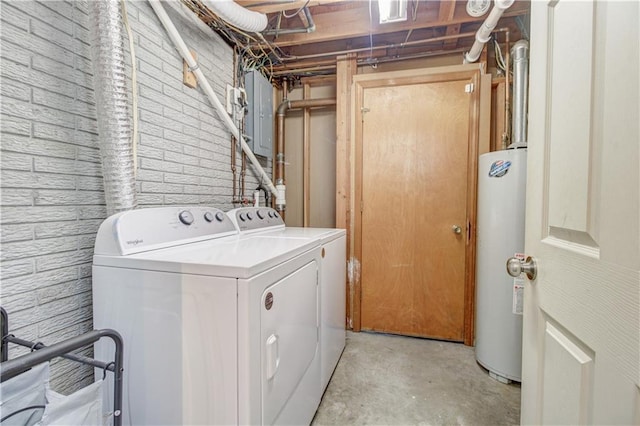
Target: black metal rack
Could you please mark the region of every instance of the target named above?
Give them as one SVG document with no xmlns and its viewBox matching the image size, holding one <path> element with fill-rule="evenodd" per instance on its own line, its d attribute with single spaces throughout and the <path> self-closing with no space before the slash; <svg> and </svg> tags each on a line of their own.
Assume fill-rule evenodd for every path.
<svg viewBox="0 0 640 426">
<path fill-rule="evenodd" d="M 61 357 L 97 368 L 112 372 L 114 376 L 113 426 L 122 426 L 122 393 L 123 371 L 123 339 L 117 331 L 110 329 L 93 330 L 84 334 L 67 339 L 47 347 L 40 342 L 32 342 L 21 339 L 9 334 L 8 315 L 5 309 L 0 307 L 2 327 L 2 340 L 0 349 L 1 353 L 2 368 L 0 370 L 0 382 L 3 382 L 24 372 L 37 365 L 57 357 Z M 107 337 L 113 340 L 115 347 L 114 360 L 110 362 L 103 362 L 85 356 L 68 353 L 77 349 L 85 347 L 94 343 L 103 337 Z M 8 343 L 11 343 L 30 348 L 32 352 L 8 361 Z"/>
</svg>

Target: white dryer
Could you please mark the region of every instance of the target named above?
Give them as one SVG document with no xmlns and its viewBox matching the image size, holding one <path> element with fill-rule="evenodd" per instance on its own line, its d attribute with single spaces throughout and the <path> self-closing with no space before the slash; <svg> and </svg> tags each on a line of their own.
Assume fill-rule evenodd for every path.
<svg viewBox="0 0 640 426">
<path fill-rule="evenodd" d="M 319 311 L 319 267 L 322 258 L 319 242 L 306 239 L 280 239 L 240 236 L 227 216 L 217 209 L 198 207 L 164 207 L 129 211 L 112 216 L 101 225 L 96 240 L 93 273 L 94 328 L 116 328 L 125 340 L 123 424 L 310 424 L 320 400 Z M 106 345 L 96 345 L 96 356 L 113 351 Z"/>
<path fill-rule="evenodd" d="M 342 229 L 328 228 L 286 227 L 282 219 L 275 210 L 267 207 L 244 207 L 231 210 L 226 213 L 243 236 L 260 235 L 271 238 L 304 239 L 319 241 L 321 248 L 320 281 L 320 346 L 321 368 L 321 387 L 323 394 L 345 347 L 346 303 L 346 231 Z"/>
</svg>

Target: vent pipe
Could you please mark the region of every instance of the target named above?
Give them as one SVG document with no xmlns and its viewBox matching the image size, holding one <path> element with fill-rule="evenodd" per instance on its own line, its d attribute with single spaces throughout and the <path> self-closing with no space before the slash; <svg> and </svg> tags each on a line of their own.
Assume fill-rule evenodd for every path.
<svg viewBox="0 0 640 426">
<path fill-rule="evenodd" d="M 136 208 L 135 168 L 133 153 L 132 136 L 127 88 L 127 78 L 125 70 L 124 49 L 124 39 L 121 26 L 122 18 L 120 1 L 116 0 L 89 1 L 90 32 L 93 80 L 96 102 L 98 134 L 104 184 L 107 213 L 111 215 L 118 212 Z"/>
<path fill-rule="evenodd" d="M 490 41 L 491 34 L 505 10 L 512 6 L 515 0 L 495 0 L 494 6 L 489 15 L 478 30 L 476 34 L 476 40 L 471 48 L 469 52 L 465 53 L 464 58 L 464 63 L 472 63 L 478 60 L 479 57 L 486 42 Z"/>
<path fill-rule="evenodd" d="M 513 96 L 512 119 L 512 135 L 510 149 L 527 147 L 527 114 L 528 92 L 528 57 L 529 43 L 525 40 L 520 40 L 514 44 L 511 52 L 513 63 Z"/>
<path fill-rule="evenodd" d="M 237 28 L 249 32 L 262 32 L 267 26 L 268 20 L 265 14 L 248 10 L 238 4 L 232 0 L 202 0 L 203 4 L 222 19 Z"/>
</svg>

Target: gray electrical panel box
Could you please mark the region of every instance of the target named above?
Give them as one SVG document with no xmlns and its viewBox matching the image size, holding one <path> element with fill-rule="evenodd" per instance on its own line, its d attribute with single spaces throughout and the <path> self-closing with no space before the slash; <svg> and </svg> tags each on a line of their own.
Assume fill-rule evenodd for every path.
<svg viewBox="0 0 640 426">
<path fill-rule="evenodd" d="M 246 117 L 246 124 L 245 128 L 248 138 L 247 142 L 255 154 L 270 158 L 273 156 L 273 88 L 269 81 L 258 71 L 253 70 L 247 73 L 245 77 L 245 88 L 247 93 L 248 107 L 248 113 Z"/>
</svg>

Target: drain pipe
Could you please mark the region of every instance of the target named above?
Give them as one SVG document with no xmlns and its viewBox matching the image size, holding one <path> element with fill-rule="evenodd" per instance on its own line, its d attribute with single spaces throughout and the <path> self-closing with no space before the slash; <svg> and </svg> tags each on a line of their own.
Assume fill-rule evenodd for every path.
<svg viewBox="0 0 640 426">
<path fill-rule="evenodd" d="M 511 149 L 527 147 L 527 118 L 528 84 L 528 55 L 529 45 L 526 40 L 520 40 L 514 44 L 511 52 L 513 59 L 513 72 L 514 76 L 513 83 L 512 134 L 512 142 L 509 148 Z"/>
<path fill-rule="evenodd" d="M 514 2 L 516 0 L 495 0 L 494 6 L 489 15 L 476 33 L 476 40 L 470 50 L 464 56 L 464 64 L 476 62 L 477 61 L 486 42 L 490 41 L 490 36 L 497 24 L 504 11 L 510 7 Z"/>
<path fill-rule="evenodd" d="M 242 149 L 253 165 L 259 174 L 260 178 L 274 195 L 279 199 L 280 191 L 274 186 L 269 177 L 262 167 L 240 132 L 213 90 L 208 81 L 200 69 L 198 64 L 193 58 L 186 45 L 159 0 L 148 0 L 150 4 L 175 46 L 179 54 L 188 65 L 190 70 L 194 73 L 198 81 L 202 86 L 205 93 L 216 110 L 218 116 L 223 122 L 231 133 L 240 143 Z"/>
<path fill-rule="evenodd" d="M 89 2 L 90 32 L 94 90 L 96 99 L 97 121 L 106 206 L 108 215 L 135 208 L 137 204 L 135 182 L 135 164 L 133 158 L 133 146 L 131 136 L 131 125 L 127 86 L 127 78 L 124 60 L 124 40 L 121 27 L 122 17 L 120 1 L 115 0 Z"/>
</svg>

